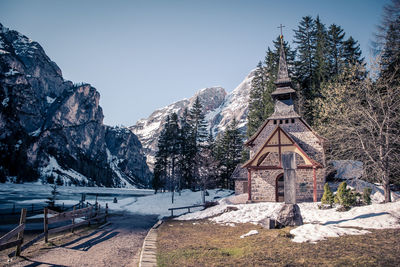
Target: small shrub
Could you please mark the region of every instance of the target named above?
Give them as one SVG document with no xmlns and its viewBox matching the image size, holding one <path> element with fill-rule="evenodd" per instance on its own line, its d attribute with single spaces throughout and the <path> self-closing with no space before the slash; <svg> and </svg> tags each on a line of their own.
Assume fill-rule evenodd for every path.
<svg viewBox="0 0 400 267">
<path fill-rule="evenodd" d="M 53 209 L 55 208 L 55 204 L 57 197 L 58 194 L 59 196 L 59 193 L 57 189 L 57 185 L 52 185 L 50 186 L 52 190 L 51 191 L 51 196 L 47 198 L 46 204 L 47 202 L 48 206 L 49 207 Z"/>
<path fill-rule="evenodd" d="M 334 202 L 344 207 L 348 208 L 355 205 L 356 201 L 356 194 L 349 189 L 347 188 L 347 184 L 346 182 L 342 182 L 339 186 L 338 190 L 334 198 Z"/>
<path fill-rule="evenodd" d="M 325 183 L 324 188 L 324 193 L 322 198 L 321 201 L 322 204 L 329 205 L 331 208 L 334 201 L 334 196 L 330 188 L 328 183 Z"/>
<path fill-rule="evenodd" d="M 369 205 L 371 204 L 371 195 L 372 189 L 370 188 L 364 188 L 362 198 L 363 196 L 363 200 L 364 204 Z"/>
<path fill-rule="evenodd" d="M 64 184 L 64 183 L 62 179 L 61 179 L 59 175 L 58 175 L 55 181 L 55 184 L 59 186 L 65 185 Z"/>
<path fill-rule="evenodd" d="M 55 179 L 53 174 L 51 174 L 51 175 L 46 177 L 46 182 L 49 184 L 54 184 Z"/>
</svg>

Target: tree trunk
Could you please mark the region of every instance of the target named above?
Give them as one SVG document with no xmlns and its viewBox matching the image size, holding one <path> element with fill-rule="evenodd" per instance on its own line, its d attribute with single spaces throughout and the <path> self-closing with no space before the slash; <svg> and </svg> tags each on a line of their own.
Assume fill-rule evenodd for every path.
<svg viewBox="0 0 400 267">
<path fill-rule="evenodd" d="M 385 174 L 384 173 L 383 182 L 384 193 L 385 199 L 385 203 L 391 202 L 391 197 L 390 186 L 389 177 Z"/>
</svg>

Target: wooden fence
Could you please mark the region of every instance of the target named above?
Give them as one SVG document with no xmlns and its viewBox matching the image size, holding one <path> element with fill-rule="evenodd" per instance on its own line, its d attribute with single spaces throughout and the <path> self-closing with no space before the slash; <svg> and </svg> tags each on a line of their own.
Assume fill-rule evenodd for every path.
<svg viewBox="0 0 400 267">
<path fill-rule="evenodd" d="M 94 220 L 106 219 L 106 217 L 108 214 L 108 205 L 106 204 L 105 214 L 100 213 L 101 210 L 99 205 L 92 206 L 75 210 L 75 206 L 73 211 L 66 212 L 60 213 L 55 213 L 47 208 L 44 209 L 44 234 L 45 242 L 48 243 L 48 235 L 56 233 L 63 231 L 70 230 L 73 232 L 74 228 L 87 223 L 90 225 L 90 222 Z M 49 225 L 59 222 L 69 221 L 71 219 L 71 224 L 51 229 L 49 229 Z M 79 218 L 85 218 L 76 224 L 75 220 Z M 51 213 L 56 216 L 49 217 L 48 214 Z"/>
<path fill-rule="evenodd" d="M 108 205 L 107 203 L 103 213 L 99 204 L 90 205 L 87 202 L 86 208 L 76 209 L 75 205 L 72 211 L 64 212 L 60 213 L 52 210 L 47 207 L 44 208 L 44 221 L 43 219 L 44 232 L 40 234 L 28 242 L 24 244 L 23 234 L 26 224 L 26 219 L 27 209 L 23 208 L 21 211 L 20 222 L 18 226 L 0 238 L 0 251 L 16 246 L 16 250 L 8 255 L 10 257 L 19 256 L 21 252 L 40 240 L 44 238 L 45 243 L 47 243 L 49 234 L 57 233 L 63 231 L 70 230 L 73 232 L 74 228 L 78 227 L 85 224 L 89 224 L 96 219 L 99 223 L 103 218 L 106 222 L 108 214 Z M 48 227 L 52 224 L 68 221 L 72 223 L 54 228 Z M 17 239 L 13 241 L 8 241 L 16 237 L 17 235 Z"/>
<path fill-rule="evenodd" d="M 0 251 L 16 246 L 16 249 L 14 253 L 17 256 L 19 256 L 21 251 L 21 246 L 23 242 L 23 235 L 25 227 L 26 217 L 27 210 L 24 207 L 21 211 L 20 221 L 18 226 L 0 238 Z M 13 241 L 8 241 L 14 238 L 17 235 L 17 239 Z"/>
</svg>

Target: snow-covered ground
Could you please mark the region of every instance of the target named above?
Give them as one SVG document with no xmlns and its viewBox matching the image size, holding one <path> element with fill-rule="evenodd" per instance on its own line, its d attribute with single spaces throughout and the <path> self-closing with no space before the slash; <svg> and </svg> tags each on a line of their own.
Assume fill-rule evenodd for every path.
<svg viewBox="0 0 400 267">
<path fill-rule="evenodd" d="M 354 207 L 346 212 L 339 212 L 334 209 L 330 209 L 322 210 L 318 208 L 318 203 L 300 203 L 299 205 L 304 224 L 292 230 L 291 233 L 295 236 L 293 242 L 315 242 L 330 237 L 340 236 L 346 234 L 352 235 L 369 233 L 369 230 L 361 230 L 355 228 L 370 229 L 377 229 L 400 228 L 400 199 L 394 202 L 385 204 L 376 203 L 366 206 Z M 205 210 L 180 216 L 177 220 L 193 220 L 209 218 L 210 221 L 220 224 L 229 225 L 243 223 L 261 224 L 261 222 L 267 218 L 276 219 L 278 212 L 284 204 L 282 203 L 273 203 L 269 202 L 248 204 L 235 204 L 238 195 L 233 197 L 222 199 L 218 205 Z M 228 206 L 238 208 L 234 210 L 227 211 Z"/>
<path fill-rule="evenodd" d="M 177 207 L 181 207 L 193 205 L 200 204 L 202 203 L 201 192 L 193 192 L 189 190 L 182 190 L 180 197 L 178 192 L 175 192 L 174 197 L 174 202 L 172 205 L 171 193 L 159 193 L 139 198 L 137 198 L 136 202 L 131 202 L 127 199 L 124 199 L 116 204 L 110 202 L 109 207 L 114 210 L 124 210 L 133 213 L 144 214 L 142 215 L 150 214 L 154 214 L 159 215 L 160 218 L 171 215 L 171 211 L 167 210 L 170 208 Z M 230 190 L 222 190 L 214 189 L 212 190 L 207 190 L 210 196 L 206 196 L 206 201 L 211 201 L 220 199 L 228 196 L 234 193 Z M 187 212 L 187 209 L 183 209 L 179 210 L 174 210 L 174 215 L 179 215 Z M 202 208 L 197 208 L 198 211 Z M 190 210 L 197 210 L 195 208 Z"/>
<path fill-rule="evenodd" d="M 86 194 L 86 202 L 94 203 L 97 193 L 99 204 L 104 207 L 107 202 L 110 210 L 115 211 L 123 211 L 147 215 L 159 215 L 159 217 L 169 216 L 171 212 L 167 209 L 174 207 L 188 206 L 202 203 L 201 192 L 193 192 L 189 190 L 183 190 L 181 193 L 175 192 L 173 205 L 171 199 L 172 193 L 168 192 L 154 194 L 153 190 L 118 188 L 86 187 L 64 186 L 60 186 L 56 188 L 60 193 L 57 198 L 56 204 L 75 205 L 81 198 L 81 194 Z M 7 183 L 5 184 L 0 184 L 0 210 L 13 208 L 11 206 L 15 203 L 17 208 L 28 207 L 33 204 L 45 205 L 47 199 L 51 194 L 51 189 L 50 185 L 31 184 L 32 183 L 19 184 Z M 209 196 L 206 196 L 206 201 L 214 201 L 231 195 L 234 191 L 214 189 L 215 190 L 208 190 Z M 179 215 L 187 212 L 187 209 L 183 209 L 174 211 L 174 215 Z M 117 199 L 117 203 L 112 203 L 115 196 Z"/>
</svg>

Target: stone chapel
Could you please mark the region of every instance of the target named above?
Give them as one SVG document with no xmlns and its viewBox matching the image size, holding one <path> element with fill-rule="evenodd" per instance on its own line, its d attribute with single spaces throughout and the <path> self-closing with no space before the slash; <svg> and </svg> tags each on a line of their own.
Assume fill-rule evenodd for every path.
<svg viewBox="0 0 400 267">
<path fill-rule="evenodd" d="M 315 201 L 319 201 L 322 197 L 325 180 L 325 166 L 324 143 L 325 139 L 318 135 L 295 110 L 294 105 L 295 91 L 292 87 L 290 76 L 289 78 L 285 54 L 283 47 L 283 37 L 281 34 L 281 42 L 278 74 L 276 82 L 276 90 L 270 94 L 274 102 L 274 112 L 262 125 L 258 130 L 245 144 L 250 150 L 250 159 L 241 167 L 247 170 L 247 181 L 239 178 L 235 183 L 235 189 L 248 192 L 248 201 L 253 202 L 263 201 L 276 202 L 281 202 L 285 201 L 285 190 L 284 171 L 282 167 L 282 155 L 286 153 L 293 153 L 296 163 L 294 187 L 296 202 Z"/>
</svg>

